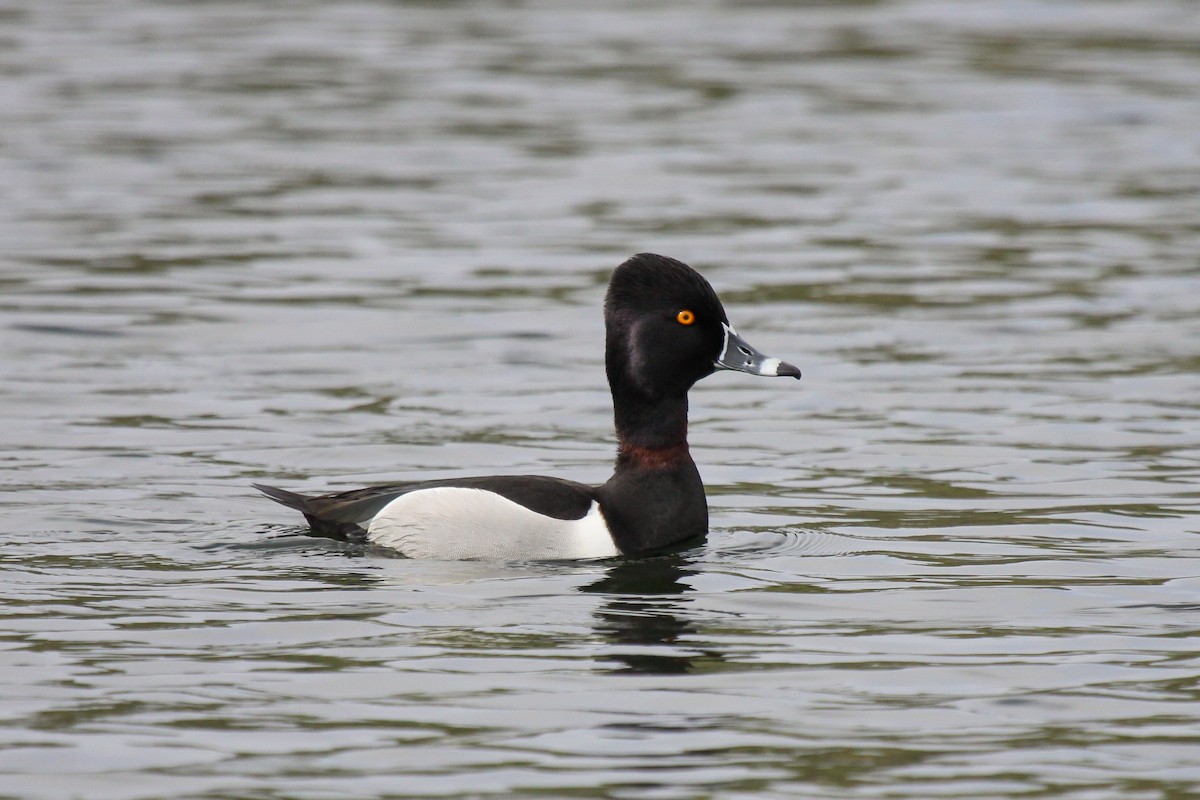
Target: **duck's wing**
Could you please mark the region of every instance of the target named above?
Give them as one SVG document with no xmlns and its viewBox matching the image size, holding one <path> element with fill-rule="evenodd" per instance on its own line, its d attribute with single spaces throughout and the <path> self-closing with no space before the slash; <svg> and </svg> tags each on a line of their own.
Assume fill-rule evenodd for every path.
<svg viewBox="0 0 1200 800">
<path fill-rule="evenodd" d="M 492 492 L 539 514 L 563 520 L 577 520 L 586 516 L 596 497 L 596 489 L 584 484 L 547 476 L 488 476 L 482 477 L 410 482 L 384 485 L 314 496 L 308 496 L 260 484 L 252 484 L 256 489 L 277 502 L 302 512 L 315 535 L 343 540 L 362 541 L 371 522 L 382 509 L 398 497 L 420 490 L 446 487 L 479 489 Z"/>
</svg>

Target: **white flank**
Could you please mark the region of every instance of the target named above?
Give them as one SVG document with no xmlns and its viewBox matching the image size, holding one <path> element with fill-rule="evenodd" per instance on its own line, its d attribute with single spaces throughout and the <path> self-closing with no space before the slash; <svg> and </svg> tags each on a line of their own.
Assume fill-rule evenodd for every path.
<svg viewBox="0 0 1200 800">
<path fill-rule="evenodd" d="M 603 558 L 620 555 L 598 506 L 594 501 L 586 516 L 577 520 L 562 520 L 542 515 L 488 490 L 454 487 L 438 487 L 411 492 L 398 497 L 382 509 L 369 523 L 367 539 L 374 544 L 391 548 L 411 558 L 454 560 L 543 560 Z"/>
</svg>

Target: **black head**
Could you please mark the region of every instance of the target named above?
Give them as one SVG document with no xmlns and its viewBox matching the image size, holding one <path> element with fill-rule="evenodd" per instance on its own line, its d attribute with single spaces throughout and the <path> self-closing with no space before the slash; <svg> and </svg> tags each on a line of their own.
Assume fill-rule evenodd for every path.
<svg viewBox="0 0 1200 800">
<path fill-rule="evenodd" d="M 613 272 L 605 302 L 606 338 L 606 362 L 611 385 L 637 389 L 650 398 L 685 394 L 694 383 L 713 372 L 722 349 L 728 320 L 719 298 L 706 280 L 683 262 L 653 254 L 638 254 L 626 261 Z"/>
</svg>

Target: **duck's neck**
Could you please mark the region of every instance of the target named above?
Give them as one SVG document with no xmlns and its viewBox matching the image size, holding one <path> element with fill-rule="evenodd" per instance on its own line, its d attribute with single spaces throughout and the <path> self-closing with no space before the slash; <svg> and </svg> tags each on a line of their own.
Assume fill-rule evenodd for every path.
<svg viewBox="0 0 1200 800">
<path fill-rule="evenodd" d="M 704 535 L 707 529 L 707 507 L 703 485 L 687 445 L 687 396 L 654 400 L 641 396 L 633 402 L 621 403 L 631 397 L 614 391 L 615 416 L 618 439 L 618 454 L 613 476 L 598 491 L 605 520 L 618 548 L 623 554 L 632 555 L 655 551 Z"/>
<path fill-rule="evenodd" d="M 648 457 L 659 451 L 680 450 L 687 451 L 687 419 L 688 407 L 686 394 L 656 398 L 632 395 L 628 392 L 613 392 L 614 419 L 619 448 L 618 452 L 619 458 L 644 451 Z"/>
</svg>

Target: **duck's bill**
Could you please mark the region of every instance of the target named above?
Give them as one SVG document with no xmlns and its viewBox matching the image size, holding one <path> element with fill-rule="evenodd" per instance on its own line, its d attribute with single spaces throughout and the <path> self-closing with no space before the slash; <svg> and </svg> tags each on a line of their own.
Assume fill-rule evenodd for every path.
<svg viewBox="0 0 1200 800">
<path fill-rule="evenodd" d="M 722 323 L 725 336 L 723 348 L 715 363 L 715 368 L 739 371 L 762 376 L 787 376 L 799 379 L 802 375 L 798 368 L 777 358 L 768 357 L 750 345 L 727 324 Z"/>
</svg>

